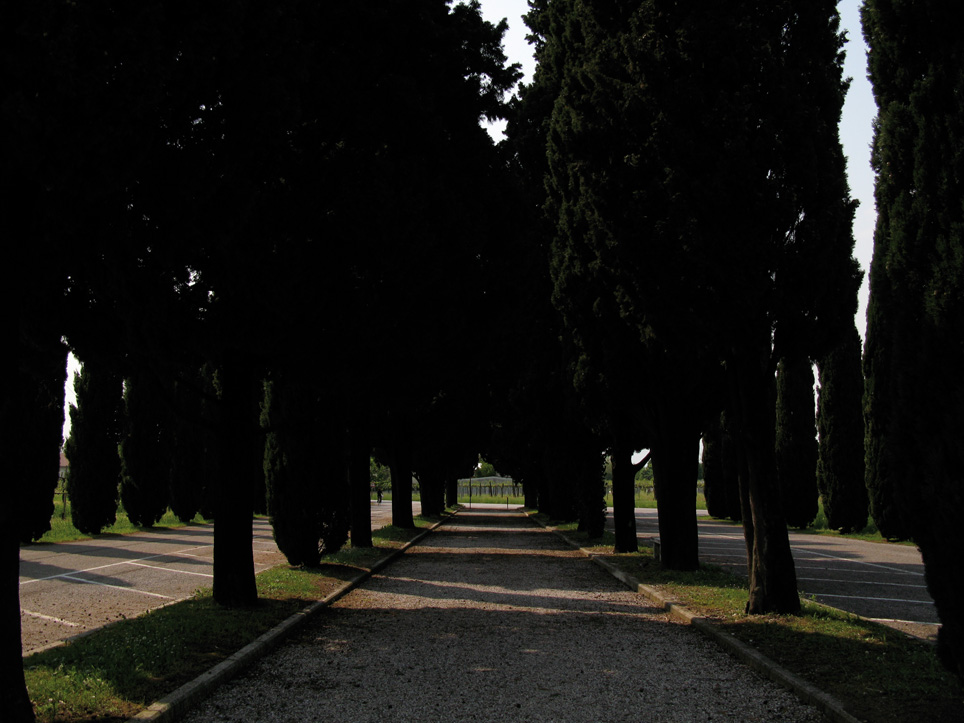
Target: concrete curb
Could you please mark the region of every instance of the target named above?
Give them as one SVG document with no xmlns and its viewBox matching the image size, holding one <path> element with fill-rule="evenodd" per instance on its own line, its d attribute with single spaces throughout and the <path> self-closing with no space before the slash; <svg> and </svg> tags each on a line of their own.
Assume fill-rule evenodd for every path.
<svg viewBox="0 0 964 723">
<path fill-rule="evenodd" d="M 324 598 L 311 604 L 288 618 L 217 665 L 146 708 L 127 723 L 172 723 L 183 716 L 220 685 L 224 683 L 276 648 L 321 610 L 329 606 L 388 565 L 429 534 L 451 518 L 446 518 L 425 529 L 414 538 L 375 563 L 370 570 L 361 572 Z"/>
<path fill-rule="evenodd" d="M 636 578 L 603 559 L 596 553 L 581 547 L 556 528 L 546 525 L 531 514 L 526 513 L 533 521 L 555 534 L 572 548 L 578 550 L 596 564 L 635 592 L 642 594 L 672 615 L 686 622 L 719 644 L 730 653 L 766 677 L 790 690 L 804 702 L 815 706 L 836 723 L 861 723 L 860 719 L 847 712 L 840 701 L 804 680 L 730 634 L 719 629 L 711 620 L 698 616 L 681 604 L 667 597 L 651 586 L 643 584 Z"/>
</svg>

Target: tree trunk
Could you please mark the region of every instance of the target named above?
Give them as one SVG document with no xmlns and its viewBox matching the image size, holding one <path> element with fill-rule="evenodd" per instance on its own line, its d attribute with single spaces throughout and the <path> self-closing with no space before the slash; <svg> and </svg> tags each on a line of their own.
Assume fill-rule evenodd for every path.
<svg viewBox="0 0 964 723">
<path fill-rule="evenodd" d="M 440 516 L 444 510 L 445 490 L 445 484 L 442 478 L 437 474 L 433 472 L 422 476 L 419 481 L 420 486 L 421 514 L 428 516 Z"/>
<path fill-rule="evenodd" d="M 698 536 L 696 513 L 696 494 L 698 442 L 695 432 L 689 429 L 684 418 L 671 408 L 661 416 L 653 458 L 654 485 L 656 490 L 661 551 L 661 565 L 664 569 L 682 571 L 699 569 Z"/>
<path fill-rule="evenodd" d="M 400 442 L 396 440 L 392 447 L 390 467 L 392 494 L 392 524 L 398 527 L 410 529 L 415 527 L 412 509 L 412 455 L 410 447 L 404 442 Z"/>
<path fill-rule="evenodd" d="M 523 484 L 524 506 L 528 509 L 535 510 L 539 510 L 539 493 L 537 481 L 530 476 L 523 479 Z"/>
<path fill-rule="evenodd" d="M 24 678 L 22 657 L 21 616 L 19 593 L 19 544 L 15 521 L 10 519 L 10 514 L 5 512 L 2 516 L 2 528 L 0 532 L 0 599 L 0 680 L 0 708 L 4 721 L 9 720 L 13 723 L 32 723 L 35 719 Z M 15 505 L 10 505 L 9 510 L 15 509 Z"/>
<path fill-rule="evenodd" d="M 349 472 L 351 524 L 351 548 L 373 547 L 371 525 L 371 482 L 370 467 L 371 447 L 365 435 L 356 428 L 350 429 L 349 447 Z"/>
<path fill-rule="evenodd" d="M 263 474 L 263 447 L 257 425 L 256 400 L 260 384 L 256 374 L 239 360 L 229 359 L 220 367 L 219 374 L 221 392 L 218 443 L 220 470 L 216 483 L 217 487 L 214 538 L 214 600 L 225 607 L 240 607 L 252 605 L 257 599 L 253 557 L 252 521 L 253 517 L 252 495 L 254 474 Z"/>
<path fill-rule="evenodd" d="M 458 479 L 452 476 L 446 483 L 445 487 L 446 507 L 455 507 L 458 503 Z"/>
<path fill-rule="evenodd" d="M 743 521 L 748 550 L 749 594 L 747 614 L 799 613 L 800 601 L 796 584 L 795 567 L 791 553 L 776 471 L 775 448 L 775 384 L 773 374 L 769 367 L 769 341 L 755 352 L 736 356 L 728 365 L 733 405 L 737 415 L 740 443 L 746 462 L 746 474 L 741 476 L 741 492 L 749 509 L 744 511 Z"/>
<path fill-rule="evenodd" d="M 637 531 L 635 515 L 635 474 L 631 459 L 633 451 L 630 444 L 618 439 L 612 450 L 612 481 L 615 536 L 614 552 L 636 552 L 638 548 Z"/>
</svg>

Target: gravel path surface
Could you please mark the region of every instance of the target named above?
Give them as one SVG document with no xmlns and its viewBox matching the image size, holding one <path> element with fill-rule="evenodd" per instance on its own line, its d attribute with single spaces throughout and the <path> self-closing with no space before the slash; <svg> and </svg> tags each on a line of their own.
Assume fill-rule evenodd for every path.
<svg viewBox="0 0 964 723">
<path fill-rule="evenodd" d="M 550 534 L 516 512 L 464 511 L 372 580 L 320 614 L 295 638 L 223 687 L 184 720 L 191 721 L 426 721 L 747 721 L 814 722 L 824 720 L 820 713 L 733 659 L 695 631 L 673 621 Z"/>
</svg>

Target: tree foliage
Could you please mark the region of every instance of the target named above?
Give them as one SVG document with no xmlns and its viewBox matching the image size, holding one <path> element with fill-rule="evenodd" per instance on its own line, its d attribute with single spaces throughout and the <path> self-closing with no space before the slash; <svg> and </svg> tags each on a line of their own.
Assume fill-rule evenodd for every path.
<svg viewBox="0 0 964 723">
<path fill-rule="evenodd" d="M 747 462 L 744 480 L 752 516 L 744 514 L 751 565 L 750 612 L 794 611 L 799 605 L 776 478 L 773 374 L 779 357 L 815 357 L 835 336 L 844 316 L 832 290 L 858 283 L 850 226 L 853 214 L 837 130 L 846 84 L 842 77 L 839 21 L 834 3 L 784 1 L 775 3 L 689 3 L 665 7 L 649 1 L 615 7 L 604 2 L 549 3 L 545 60 L 560 80 L 548 138 L 550 209 L 557 221 L 557 245 L 552 259 L 556 298 L 590 361 L 593 380 L 613 373 L 596 338 L 612 339 L 625 358 L 640 349 L 635 371 L 652 385 L 650 394 L 640 394 L 615 376 L 612 387 L 641 402 L 652 422 L 654 455 L 681 454 L 702 424 L 700 406 L 708 396 L 691 385 L 694 380 L 720 384 L 714 373 L 696 373 L 725 363 L 734 426 Z M 671 490 L 693 494 L 688 465 L 680 463 Z M 661 513 L 673 498 L 660 492 Z"/>
<path fill-rule="evenodd" d="M 848 337 L 818 361 L 819 383 L 817 418 L 819 441 L 818 451 L 817 482 L 829 528 L 845 532 L 858 532 L 866 526 L 869 512 L 867 491 L 864 481 L 864 433 L 862 404 L 861 341 L 857 330 L 853 327 Z"/>
<path fill-rule="evenodd" d="M 120 446 L 121 473 L 120 496 L 125 511 L 133 524 L 151 528 L 167 511 L 169 500 L 170 463 L 172 448 L 172 426 L 169 412 L 167 394 L 160 380 L 148 371 L 140 370 L 124 379 L 124 431 Z"/>
<path fill-rule="evenodd" d="M 338 551 L 347 542 L 349 527 L 347 472 L 347 451 L 344 446 L 344 430 L 340 429 L 338 412 L 311 388 L 282 379 L 275 379 L 266 383 L 262 423 L 266 430 L 264 469 L 268 492 L 268 509 L 277 545 L 292 565 L 317 566 L 322 555 Z M 318 463 L 325 459 L 324 467 Z"/>
<path fill-rule="evenodd" d="M 73 525 L 84 534 L 96 534 L 115 522 L 119 498 L 120 468 L 119 445 L 121 441 L 123 388 L 123 375 L 109 363 L 100 363 L 99 359 L 85 361 L 80 372 L 75 374 L 74 383 L 77 404 L 70 407 L 71 431 L 65 446 L 65 454 L 69 462 L 67 489 L 71 505 L 71 517 Z"/>
<path fill-rule="evenodd" d="M 953 9 L 945 3 L 931 1 L 909 4 L 892 0 L 866 0 L 861 13 L 869 49 L 869 71 L 878 108 L 872 159 L 876 175 L 877 225 L 875 231 L 865 364 L 866 387 L 867 479 L 874 518 L 883 535 L 911 536 L 921 549 L 929 588 L 942 622 L 937 651 L 950 668 L 964 679 L 964 612 L 960 592 L 964 584 L 960 562 L 962 548 L 954 517 L 964 500 L 962 449 L 954 434 L 961 427 L 964 391 L 959 369 L 964 368 L 964 211 L 960 201 L 964 191 L 964 72 L 961 43 L 953 29 Z"/>
<path fill-rule="evenodd" d="M 776 405 L 776 458 L 778 478 L 782 493 L 784 512 L 788 525 L 803 529 L 813 522 L 818 512 L 817 467 L 817 445 L 813 387 L 815 382 L 809 358 L 792 362 L 785 359 L 778 362 Z"/>
</svg>

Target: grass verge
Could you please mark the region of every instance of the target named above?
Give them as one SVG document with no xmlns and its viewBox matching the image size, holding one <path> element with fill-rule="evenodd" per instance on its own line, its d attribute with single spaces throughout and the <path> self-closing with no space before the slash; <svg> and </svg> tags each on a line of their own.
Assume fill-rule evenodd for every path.
<svg viewBox="0 0 964 723">
<path fill-rule="evenodd" d="M 257 575 L 259 602 L 249 609 L 225 609 L 214 603 L 210 589 L 198 589 L 192 598 L 104 628 L 69 643 L 23 659 L 27 685 L 39 722 L 124 721 L 226 658 L 307 605 L 328 595 L 361 570 L 367 570 L 438 520 L 417 517 L 414 531 L 390 526 L 373 531 L 373 548 L 347 549 L 325 558 L 320 568 L 308 569 L 279 566 Z"/>
<path fill-rule="evenodd" d="M 748 593 L 745 579 L 710 566 L 697 572 L 685 573 L 662 571 L 647 546 L 634 554 L 612 554 L 613 536 L 591 541 L 572 524 L 556 527 L 572 541 L 679 603 L 840 701 L 851 714 L 870 723 L 903 723 L 910 720 L 960 723 L 964 709 L 964 686 L 938 663 L 933 646 L 888 627 L 806 600 L 801 615 L 750 616 L 743 613 Z"/>
<path fill-rule="evenodd" d="M 53 543 L 87 539 L 91 539 L 95 536 L 82 533 L 72 524 L 69 501 L 65 512 L 61 495 L 56 495 L 54 503 L 54 512 L 51 519 L 51 528 L 37 543 Z M 97 536 L 130 534 L 145 529 L 131 523 L 125 511 L 119 507 L 116 516 L 116 520 L 114 524 L 106 528 Z M 172 528 L 183 527 L 190 524 L 197 524 L 210 522 L 198 515 L 188 523 L 181 521 L 168 509 L 160 521 L 155 524 L 154 528 Z"/>
</svg>

